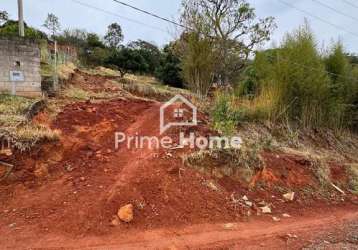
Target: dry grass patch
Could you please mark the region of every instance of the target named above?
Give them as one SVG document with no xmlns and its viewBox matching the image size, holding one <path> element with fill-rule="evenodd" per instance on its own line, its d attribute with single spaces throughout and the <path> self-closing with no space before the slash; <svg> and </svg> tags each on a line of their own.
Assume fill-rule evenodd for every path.
<svg viewBox="0 0 358 250">
<path fill-rule="evenodd" d="M 90 99 L 92 93 L 90 93 L 90 92 L 80 88 L 72 86 L 70 86 L 64 90 L 63 91 L 63 95 L 64 97 L 76 100 L 86 100 Z"/>
<path fill-rule="evenodd" d="M 211 174 L 219 178 L 226 176 L 237 180 L 242 181 L 248 185 L 255 174 L 260 170 L 264 168 L 264 162 L 259 153 L 259 149 L 254 147 L 247 147 L 245 146 L 240 149 L 223 149 L 209 150 L 196 152 L 184 158 L 184 162 L 189 166 L 194 168 L 202 172 Z"/>
<path fill-rule="evenodd" d="M 349 183 L 349 187 L 354 194 L 358 195 L 358 164 L 353 164 L 349 166 L 348 167 Z"/>
<path fill-rule="evenodd" d="M 27 120 L 26 116 L 31 106 L 38 100 L 34 99 L 30 99 L 21 97 L 4 95 L 0 95 L 0 141 L 4 141 L 9 142 L 12 148 L 22 151 L 25 151 L 30 149 L 37 144 L 44 141 L 52 141 L 57 140 L 59 136 L 57 131 L 53 131 L 50 129 L 43 126 L 37 125 L 28 120 Z"/>
</svg>

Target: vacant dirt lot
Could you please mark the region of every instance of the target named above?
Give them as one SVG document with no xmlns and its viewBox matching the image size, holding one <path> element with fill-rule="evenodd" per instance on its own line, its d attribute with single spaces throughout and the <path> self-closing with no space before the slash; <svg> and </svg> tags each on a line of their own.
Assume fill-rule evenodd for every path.
<svg viewBox="0 0 358 250">
<path fill-rule="evenodd" d="M 171 249 L 193 248 L 210 249 L 233 249 L 252 248 L 273 249 L 311 247 L 327 244 L 334 247 L 357 245 L 358 204 L 356 196 L 333 193 L 327 198 L 311 197 L 299 192 L 292 203 L 282 200 L 282 192 L 275 186 L 285 186 L 289 189 L 308 187 L 314 188 L 317 184 L 307 168 L 307 163 L 299 157 L 276 152 L 266 152 L 262 155 L 268 167 L 254 177 L 254 183 L 267 183 L 265 187 L 252 189 L 228 178 L 217 179 L 207 174 L 202 174 L 184 165 L 182 157 L 190 152 L 186 149 L 129 149 L 123 144 L 117 151 L 114 147 L 114 132 L 124 132 L 129 135 L 159 136 L 159 108 L 162 103 L 132 98 L 125 98 L 99 102 L 80 102 L 67 105 L 51 123 L 45 113 L 39 115 L 35 120 L 61 132 L 61 138 L 58 143 L 41 146 L 27 154 L 17 154 L 9 160 L 15 164 L 16 170 L 5 183 L 0 185 L 0 248 L 23 249 L 41 248 L 84 249 L 129 249 L 148 248 Z M 115 227 L 112 222 L 119 208 L 127 204 L 134 204 L 134 220 L 130 223 L 119 223 Z M 193 128 L 179 128 L 184 132 L 195 131 L 203 135 L 211 133 L 204 114 L 200 114 L 200 126 Z M 263 202 L 272 208 L 272 214 L 262 214 L 258 206 Z M 179 131 L 168 131 L 174 135 Z M 252 202 L 251 207 L 245 201 Z"/>
</svg>

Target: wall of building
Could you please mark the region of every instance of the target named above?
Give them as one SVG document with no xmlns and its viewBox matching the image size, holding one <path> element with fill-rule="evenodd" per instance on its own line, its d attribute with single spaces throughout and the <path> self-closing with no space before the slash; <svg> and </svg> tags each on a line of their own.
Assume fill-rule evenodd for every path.
<svg viewBox="0 0 358 250">
<path fill-rule="evenodd" d="M 0 92 L 4 92 L 11 93 L 15 91 L 16 95 L 23 96 L 34 97 L 41 96 L 41 86 L 40 63 L 40 51 L 38 43 L 26 39 L 18 38 L 0 38 Z"/>
</svg>

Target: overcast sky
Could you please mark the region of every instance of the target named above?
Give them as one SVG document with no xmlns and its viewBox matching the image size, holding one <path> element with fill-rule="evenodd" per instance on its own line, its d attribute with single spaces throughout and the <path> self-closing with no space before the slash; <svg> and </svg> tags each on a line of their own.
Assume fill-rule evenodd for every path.
<svg viewBox="0 0 358 250">
<path fill-rule="evenodd" d="M 160 46 L 172 40 L 175 35 L 175 31 L 174 27 L 162 21 L 130 9 L 116 3 L 112 0 L 23 0 L 25 20 L 29 25 L 40 28 L 49 12 L 53 13 L 59 17 L 63 28 L 80 28 L 103 35 L 108 25 L 113 22 L 119 22 L 123 29 L 125 37 L 125 42 L 138 39 L 150 41 Z M 274 16 L 278 25 L 278 29 L 273 33 L 272 41 L 277 44 L 282 40 L 283 35 L 287 32 L 291 31 L 304 22 L 305 17 L 308 19 L 320 45 L 329 45 L 333 39 L 338 39 L 342 40 L 347 50 L 358 54 L 358 2 L 357 0 L 248 0 L 256 9 L 258 17 Z M 123 0 L 123 1 L 165 17 L 172 19 L 177 19 L 181 0 Z M 8 11 L 12 19 L 17 18 L 17 0 L 0 0 L 0 9 Z M 79 1 L 116 14 L 126 18 L 118 17 L 82 6 L 74 1 Z M 322 19 L 318 20 L 289 6 L 283 4 L 282 1 L 286 1 L 300 9 L 310 13 Z M 317 1 L 325 4 L 331 6 L 334 10 L 330 10 L 317 3 Z M 323 20 L 340 27 L 334 27 L 322 21 Z M 341 15 L 335 12 L 334 9 L 346 15 Z M 138 21 L 138 23 L 127 20 L 125 18 Z M 348 1 L 357 7 L 349 5 Z"/>
</svg>

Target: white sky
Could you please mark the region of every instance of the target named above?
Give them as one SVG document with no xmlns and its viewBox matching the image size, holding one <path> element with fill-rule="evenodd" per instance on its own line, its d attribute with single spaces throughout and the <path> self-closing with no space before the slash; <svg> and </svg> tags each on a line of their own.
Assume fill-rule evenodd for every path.
<svg viewBox="0 0 358 250">
<path fill-rule="evenodd" d="M 160 28 L 155 29 L 120 18 L 97 11 L 80 5 L 71 0 L 24 0 L 25 21 L 30 25 L 40 29 L 48 13 L 53 13 L 59 17 L 63 28 L 80 28 L 103 35 L 108 25 L 113 22 L 120 23 L 124 32 L 126 42 L 137 39 L 141 39 L 153 42 L 160 46 L 172 40 L 174 36 L 174 27 L 167 23 L 120 5 L 111 0 L 77 0 L 106 10 L 128 18 L 134 19 L 142 23 Z M 278 25 L 278 29 L 274 32 L 272 39 L 276 44 L 280 42 L 285 33 L 291 31 L 303 23 L 305 17 L 308 19 L 319 43 L 327 45 L 333 40 L 340 39 L 344 44 L 347 50 L 351 52 L 358 53 L 358 21 L 339 14 L 318 4 L 315 0 L 248 0 L 256 9 L 258 17 L 274 16 Z M 165 17 L 172 19 L 178 18 L 181 0 L 123 0 L 123 1 Z M 358 18 L 358 9 L 349 5 L 343 0 L 319 0 L 322 2 L 345 14 Z M 9 12 L 11 18 L 17 18 L 17 0 L 0 0 L 0 10 L 5 10 Z M 335 25 L 343 27 L 345 29 L 339 29 L 334 27 L 283 4 L 279 1 L 285 1 L 297 7 L 313 14 Z M 347 0 L 354 4 L 358 7 L 358 0 Z M 356 34 L 356 36 L 349 33 L 346 30 Z"/>
</svg>

